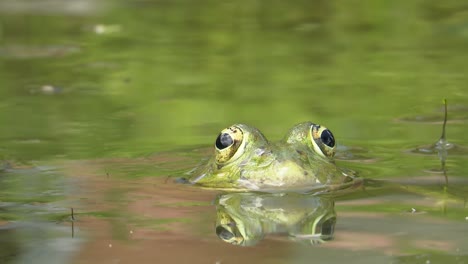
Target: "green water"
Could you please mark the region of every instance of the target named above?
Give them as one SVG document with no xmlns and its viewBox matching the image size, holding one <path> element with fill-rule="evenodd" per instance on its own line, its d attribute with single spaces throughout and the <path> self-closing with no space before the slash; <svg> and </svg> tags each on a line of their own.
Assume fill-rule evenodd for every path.
<svg viewBox="0 0 468 264">
<path fill-rule="evenodd" d="M 468 123 L 468 6 L 460 1 L 185 1 L 89 1 L 23 1 L 0 0 L 0 244 L 0 262 L 25 263 L 32 259 L 40 263 L 87 263 L 135 260 L 143 264 L 160 257 L 169 263 L 183 261 L 183 255 L 192 256 L 194 263 L 232 263 L 236 262 L 303 263 L 311 260 L 364 263 L 467 263 L 468 210 L 466 203 L 468 188 L 468 135 L 465 130 Z M 293 124 L 308 120 L 322 124 L 332 130 L 339 144 L 338 165 L 357 171 L 365 179 L 387 180 L 391 185 L 374 187 L 342 197 L 336 203 L 336 239 L 322 245 L 310 247 L 291 242 L 286 238 L 268 237 L 253 248 L 242 248 L 226 244 L 216 237 L 213 227 L 215 220 L 214 193 L 177 186 L 165 180 L 169 176 L 180 176 L 210 154 L 211 147 L 220 130 L 234 123 L 242 122 L 258 127 L 270 140 L 279 140 Z M 447 140 L 457 147 L 448 151 L 446 162 L 447 187 L 438 154 L 412 153 L 413 149 L 435 143 L 441 135 L 443 116 L 443 97 L 448 99 Z M 70 206 L 77 210 L 72 239 Z M 94 252 L 88 248 L 93 242 L 108 251 Z M 109 231 L 102 231 L 100 224 L 108 227 Z"/>
</svg>

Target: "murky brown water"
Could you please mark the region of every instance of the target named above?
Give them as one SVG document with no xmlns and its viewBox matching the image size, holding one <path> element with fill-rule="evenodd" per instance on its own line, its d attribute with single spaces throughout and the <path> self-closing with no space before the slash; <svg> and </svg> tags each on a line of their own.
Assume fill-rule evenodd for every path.
<svg viewBox="0 0 468 264">
<path fill-rule="evenodd" d="M 412 193 L 392 193 L 376 196 L 363 190 L 354 191 L 363 197 L 355 199 L 341 199 L 336 202 L 337 220 L 333 241 L 313 246 L 296 242 L 281 234 L 267 236 L 254 247 L 241 247 L 228 244 L 220 240 L 215 233 L 216 208 L 213 202 L 218 193 L 175 183 L 164 178 L 147 177 L 136 180 L 125 179 L 104 173 L 111 166 L 128 167 L 155 164 L 153 159 L 109 160 L 71 162 L 66 165 L 67 177 L 75 178 L 74 194 L 68 198 L 75 202 L 74 238 L 83 238 L 87 240 L 74 257 L 73 263 L 148 263 L 152 262 L 163 263 L 235 263 L 239 262 L 254 263 L 303 263 L 311 259 L 319 259 L 334 262 L 345 261 L 353 263 L 369 263 L 404 260 L 406 256 L 414 256 L 413 252 L 422 251 L 427 253 L 417 255 L 421 260 L 430 261 L 437 258 L 437 254 L 445 254 L 444 258 L 455 263 L 463 263 L 467 260 L 463 252 L 468 252 L 468 242 L 461 230 L 467 230 L 467 223 L 429 214 L 424 208 L 439 208 L 442 215 L 442 205 L 438 199 Z M 449 211 L 456 208 L 464 210 L 463 200 L 448 201 Z M 379 212 L 363 211 L 358 208 L 371 207 L 380 208 Z M 357 261 L 349 261 L 352 257 Z"/>
</svg>

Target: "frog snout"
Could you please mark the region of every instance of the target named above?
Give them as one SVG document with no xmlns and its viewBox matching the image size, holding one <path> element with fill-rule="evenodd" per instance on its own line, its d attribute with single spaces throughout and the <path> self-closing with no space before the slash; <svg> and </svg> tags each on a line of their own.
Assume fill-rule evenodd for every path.
<svg viewBox="0 0 468 264">
<path fill-rule="evenodd" d="M 304 169 L 301 165 L 293 161 L 289 160 L 281 162 L 276 165 L 276 171 L 277 175 L 284 179 L 284 180 L 295 181 L 302 178 L 307 176 L 309 173 L 308 171 Z"/>
</svg>

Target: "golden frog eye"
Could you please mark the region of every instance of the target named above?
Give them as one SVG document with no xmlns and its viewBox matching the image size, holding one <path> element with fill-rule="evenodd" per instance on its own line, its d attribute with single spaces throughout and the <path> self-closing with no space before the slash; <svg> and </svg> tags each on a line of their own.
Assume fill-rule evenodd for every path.
<svg viewBox="0 0 468 264">
<path fill-rule="evenodd" d="M 216 158 L 216 162 L 219 164 L 225 163 L 233 158 L 237 154 L 238 150 L 241 145 L 243 138 L 243 132 L 239 127 L 235 126 L 230 127 L 225 129 L 221 131 L 215 142 Z"/>
<path fill-rule="evenodd" d="M 313 124 L 310 131 L 313 145 L 316 152 L 324 156 L 329 158 L 333 157 L 335 153 L 336 145 L 335 139 L 331 131 L 325 127 L 323 127 L 319 125 Z"/>
</svg>

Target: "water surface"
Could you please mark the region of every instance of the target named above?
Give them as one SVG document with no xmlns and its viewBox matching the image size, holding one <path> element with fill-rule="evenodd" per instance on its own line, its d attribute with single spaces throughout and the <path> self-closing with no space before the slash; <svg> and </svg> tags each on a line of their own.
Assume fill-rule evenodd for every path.
<svg viewBox="0 0 468 264">
<path fill-rule="evenodd" d="M 288 3 L 280 1 L 103 1 L 22 1 L 0 0 L 0 231 L 0 262 L 13 263 L 122 263 L 133 262 L 192 263 L 307 263 L 313 260 L 330 263 L 468 263 L 467 218 L 468 169 L 467 164 L 468 82 L 468 9 L 458 1 L 439 2 L 377 1 L 368 2 L 298 1 Z M 337 165 L 357 171 L 367 182 L 366 187 L 335 198 L 336 223 L 333 239 L 321 244 L 298 243 L 283 233 L 267 235 L 251 247 L 234 246 L 221 241 L 216 234 L 216 192 L 172 183 L 172 177 L 179 177 L 210 155 L 215 138 L 224 127 L 240 122 L 256 126 L 271 140 L 279 140 L 293 124 L 309 120 L 324 125 L 332 130 L 339 143 Z M 445 178 L 438 153 L 417 150 L 430 148 L 440 137 L 444 118 L 442 98 L 448 98 L 447 140 L 457 147 L 448 150 L 445 162 Z"/>
</svg>

